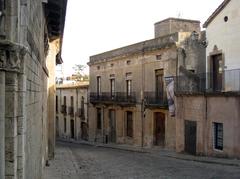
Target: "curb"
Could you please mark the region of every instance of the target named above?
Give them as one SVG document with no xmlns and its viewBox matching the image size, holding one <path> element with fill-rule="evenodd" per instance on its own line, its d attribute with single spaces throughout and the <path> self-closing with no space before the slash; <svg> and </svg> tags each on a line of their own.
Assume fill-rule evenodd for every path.
<svg viewBox="0 0 240 179">
<path fill-rule="evenodd" d="M 208 160 L 204 160 L 193 158 L 180 157 L 176 156 L 166 155 L 167 157 L 181 160 L 190 161 L 198 162 L 202 163 L 215 164 L 221 165 L 230 166 L 240 167 L 240 162 L 239 164 L 237 163 L 229 163 L 217 161 Z"/>
<path fill-rule="evenodd" d="M 96 145 L 96 147 L 109 148 L 118 150 L 122 150 L 127 151 L 141 153 L 150 153 L 150 152 L 138 149 L 124 148 L 116 146 L 112 146 L 100 145 Z"/>
</svg>

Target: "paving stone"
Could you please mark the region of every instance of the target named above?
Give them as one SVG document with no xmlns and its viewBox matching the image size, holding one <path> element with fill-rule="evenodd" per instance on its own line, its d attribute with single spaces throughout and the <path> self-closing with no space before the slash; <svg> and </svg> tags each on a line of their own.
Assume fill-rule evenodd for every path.
<svg viewBox="0 0 240 179">
<path fill-rule="evenodd" d="M 168 157 L 157 153 L 157 152 L 152 153 L 131 151 L 129 150 L 122 150 L 110 148 L 99 147 L 88 145 L 72 143 L 61 142 L 57 144 L 56 153 L 56 158 L 50 162 L 50 167 L 45 167 L 45 179 L 56 179 L 54 178 L 65 179 L 91 179 L 98 178 L 96 179 L 115 178 L 127 178 L 131 179 L 138 178 L 163 178 L 184 179 L 188 178 L 201 179 L 216 178 L 220 179 L 231 178 L 240 178 L 240 166 L 231 166 L 213 163 L 205 163 Z"/>
</svg>

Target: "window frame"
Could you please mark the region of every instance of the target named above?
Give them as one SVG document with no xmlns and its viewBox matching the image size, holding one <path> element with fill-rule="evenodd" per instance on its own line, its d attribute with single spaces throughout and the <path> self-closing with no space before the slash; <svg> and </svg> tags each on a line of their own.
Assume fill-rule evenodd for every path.
<svg viewBox="0 0 240 179">
<path fill-rule="evenodd" d="M 103 129 L 102 128 L 102 113 L 101 108 L 96 108 L 96 118 L 97 122 L 96 120 L 97 123 L 96 128 L 99 130 Z"/>
<path fill-rule="evenodd" d="M 97 95 L 100 95 L 101 93 L 101 76 L 97 76 Z"/>
<path fill-rule="evenodd" d="M 67 121 L 65 117 L 64 118 L 64 133 L 66 133 L 67 129 Z"/>
<path fill-rule="evenodd" d="M 224 133 L 223 128 L 223 123 L 215 122 L 213 122 L 213 146 L 215 150 L 221 150 L 222 152 L 223 148 L 224 136 L 222 135 L 224 135 L 223 131 Z"/>
<path fill-rule="evenodd" d="M 126 92 L 127 96 L 131 96 L 132 90 L 132 80 L 128 79 L 126 81 Z"/>
<path fill-rule="evenodd" d="M 126 136 L 132 138 L 133 138 L 134 131 L 133 133 L 134 129 L 133 125 L 134 127 L 133 122 L 133 112 L 131 111 L 126 111 Z"/>
<path fill-rule="evenodd" d="M 111 97 L 114 97 L 115 95 L 115 88 L 116 90 L 115 83 L 115 79 L 113 78 L 111 79 L 110 80 L 110 87 Z"/>
</svg>

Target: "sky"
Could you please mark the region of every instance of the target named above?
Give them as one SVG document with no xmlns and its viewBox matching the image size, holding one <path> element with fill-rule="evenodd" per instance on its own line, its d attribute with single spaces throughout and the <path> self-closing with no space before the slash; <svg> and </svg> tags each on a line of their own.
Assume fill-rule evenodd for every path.
<svg viewBox="0 0 240 179">
<path fill-rule="evenodd" d="M 74 73 L 73 66 L 76 64 L 86 65 L 85 74 L 88 73 L 87 63 L 90 56 L 94 55 L 117 48 L 154 38 L 154 23 L 170 17 L 183 18 L 187 19 L 200 20 L 202 25 L 213 12 L 224 0 L 68 0 L 67 12 L 66 17 L 63 41 L 62 52 L 64 76 L 68 76 Z"/>
</svg>

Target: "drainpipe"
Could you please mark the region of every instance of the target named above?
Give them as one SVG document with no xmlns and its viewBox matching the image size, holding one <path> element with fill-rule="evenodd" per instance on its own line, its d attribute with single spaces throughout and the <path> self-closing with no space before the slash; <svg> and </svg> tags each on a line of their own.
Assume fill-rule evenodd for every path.
<svg viewBox="0 0 240 179">
<path fill-rule="evenodd" d="M 207 126 L 208 118 L 208 102 L 207 97 L 204 93 L 205 101 L 205 119 L 207 120 L 204 121 L 206 126 Z M 204 145 L 205 147 L 206 156 L 208 152 L 207 153 L 208 139 L 208 132 L 207 134 L 208 131 L 207 132 L 205 131 L 206 136 L 204 137 L 206 140 Z M 205 130 L 207 129 L 208 130 L 208 128 L 209 127 L 204 127 L 204 131 Z"/>
<path fill-rule="evenodd" d="M 4 71 L 0 71 L 0 178 L 4 178 L 5 176 L 5 73 Z"/>
<path fill-rule="evenodd" d="M 104 134 L 104 105 L 102 108 L 102 134 L 103 144 L 104 142 L 105 137 Z"/>
<path fill-rule="evenodd" d="M 141 127 L 142 125 L 141 131 L 142 129 L 141 134 L 141 146 L 143 149 L 144 143 L 144 111 L 145 105 L 144 100 L 145 96 L 144 98 L 145 84 L 145 75 L 144 60 L 144 48 L 143 46 L 142 55 L 142 83 L 141 98 Z"/>
<path fill-rule="evenodd" d="M 79 137 L 79 134 L 77 130 L 78 129 L 77 126 L 77 119 L 76 114 L 78 114 L 78 92 L 78 88 L 76 88 L 76 109 L 75 110 L 77 113 L 74 113 L 75 121 L 75 127 L 76 135 L 76 139 L 80 138 Z M 81 125 L 80 128 L 81 130 Z"/>
</svg>

